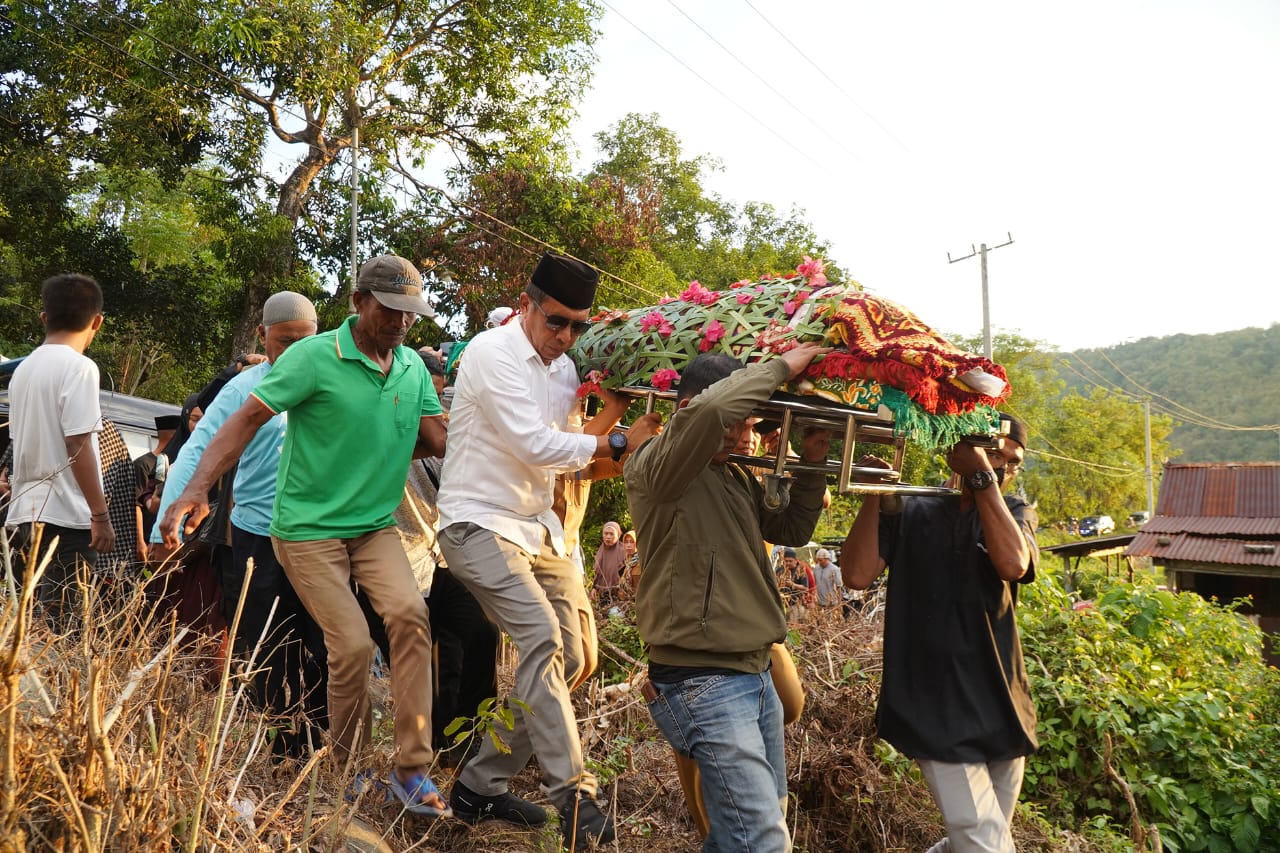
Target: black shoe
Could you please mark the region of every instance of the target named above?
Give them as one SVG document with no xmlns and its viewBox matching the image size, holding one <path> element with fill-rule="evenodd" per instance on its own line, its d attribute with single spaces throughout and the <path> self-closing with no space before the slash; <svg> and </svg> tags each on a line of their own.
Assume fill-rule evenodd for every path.
<svg viewBox="0 0 1280 853">
<path fill-rule="evenodd" d="M 548 819 L 547 812 L 541 807 L 508 792 L 495 796 L 486 796 L 473 792 L 459 781 L 455 781 L 450 794 L 449 803 L 455 817 L 474 824 L 485 820 L 496 819 L 526 826 L 537 826 L 546 823 Z"/>
<path fill-rule="evenodd" d="M 602 813 L 594 799 L 582 793 L 560 807 L 559 814 L 564 848 L 576 851 L 586 851 L 594 845 L 612 842 L 615 837 L 615 827 L 612 818 Z"/>
</svg>

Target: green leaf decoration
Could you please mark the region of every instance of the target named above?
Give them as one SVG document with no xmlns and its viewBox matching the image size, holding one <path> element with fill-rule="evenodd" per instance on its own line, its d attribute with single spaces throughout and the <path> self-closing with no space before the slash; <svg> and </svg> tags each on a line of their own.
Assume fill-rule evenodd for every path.
<svg viewBox="0 0 1280 853">
<path fill-rule="evenodd" d="M 670 390 L 689 361 L 704 351 L 727 354 L 746 363 L 764 361 L 807 341 L 838 345 L 831 355 L 852 353 L 843 342 L 850 334 L 836 327 L 834 320 L 851 301 L 866 298 L 860 284 L 829 286 L 819 263 L 806 260 L 794 277 L 739 281 L 723 291 L 710 291 L 695 280 L 679 297 L 665 297 L 659 304 L 635 309 L 601 311 L 570 353 L 583 380 L 579 394 L 634 386 Z M 832 357 L 828 370 L 817 360 L 801 380 L 782 387 L 788 392 L 822 397 L 833 405 L 874 413 L 883 405 L 893 412 L 895 434 L 930 447 L 949 446 L 963 436 L 991 432 L 1000 423 L 992 398 L 973 392 L 969 401 L 952 387 L 934 351 L 910 353 L 888 373 L 896 376 L 933 369 L 936 375 L 928 379 L 953 411 L 929 411 L 904 391 L 872 377 L 857 375 L 859 361 Z M 908 315 L 916 338 L 929 329 Z M 978 357 L 956 352 L 966 369 Z M 950 345 L 936 337 L 936 349 L 946 355 Z M 1003 381 L 1003 370 L 993 365 L 991 371 Z"/>
</svg>

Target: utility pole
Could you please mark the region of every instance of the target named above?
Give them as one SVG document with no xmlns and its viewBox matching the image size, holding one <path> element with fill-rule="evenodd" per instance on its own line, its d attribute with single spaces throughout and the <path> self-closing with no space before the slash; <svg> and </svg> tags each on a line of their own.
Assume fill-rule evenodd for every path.
<svg viewBox="0 0 1280 853">
<path fill-rule="evenodd" d="M 1011 232 L 1007 232 L 1007 239 L 1004 243 L 989 247 L 984 242 L 975 250 L 971 243 L 971 254 L 953 259 L 948 251 L 947 255 L 949 263 L 954 263 L 968 259 L 976 255 L 980 257 L 983 318 L 984 355 L 988 360 L 992 360 L 992 349 L 987 268 L 987 255 L 989 251 L 1009 245 L 1014 242 L 1011 236 Z"/>
<path fill-rule="evenodd" d="M 353 105 L 352 112 L 352 143 L 351 147 L 352 165 L 351 187 L 350 262 L 351 288 L 354 295 L 358 274 L 358 226 L 359 204 L 359 169 L 358 165 L 359 145 L 359 137 L 358 122 L 354 120 L 356 111 Z"/>
<path fill-rule="evenodd" d="M 1143 399 L 1144 409 L 1145 455 L 1146 468 L 1145 473 L 1145 479 L 1148 519 L 1154 517 L 1154 498 L 1151 426 L 1151 401 L 1149 397 Z"/>
</svg>

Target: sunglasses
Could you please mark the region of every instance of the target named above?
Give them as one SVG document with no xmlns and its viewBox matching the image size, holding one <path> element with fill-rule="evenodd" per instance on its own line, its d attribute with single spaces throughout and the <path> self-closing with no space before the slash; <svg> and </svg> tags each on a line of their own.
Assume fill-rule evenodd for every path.
<svg viewBox="0 0 1280 853">
<path fill-rule="evenodd" d="M 592 324 L 588 321 L 573 320 L 558 314 L 548 314 L 537 301 L 530 300 L 531 304 L 539 310 L 543 315 L 546 326 L 551 330 L 557 332 L 561 331 L 568 327 L 573 337 L 578 337 L 590 328 Z"/>
</svg>

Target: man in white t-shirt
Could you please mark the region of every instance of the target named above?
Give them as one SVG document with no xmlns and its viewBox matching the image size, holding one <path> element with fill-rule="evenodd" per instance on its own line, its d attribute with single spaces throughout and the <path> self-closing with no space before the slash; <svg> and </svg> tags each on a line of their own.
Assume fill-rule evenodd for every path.
<svg viewBox="0 0 1280 853">
<path fill-rule="evenodd" d="M 843 604 L 842 583 L 839 567 L 832 561 L 832 553 L 826 549 L 820 549 L 815 553 L 813 569 L 816 585 L 817 602 L 820 607 L 827 608 L 834 608 Z"/>
<path fill-rule="evenodd" d="M 76 576 L 78 562 L 92 568 L 99 553 L 112 551 L 115 541 L 102 482 L 96 434 L 102 427 L 98 366 L 84 354 L 103 322 L 101 288 L 95 280 L 85 275 L 65 274 L 49 278 L 42 284 L 42 321 L 47 332 L 43 343 L 16 368 L 9 386 L 14 463 L 11 500 L 6 524 L 18 527 L 17 544 L 24 550 L 37 541 L 36 522 L 43 526 L 38 540 L 42 554 L 55 536 L 60 540 L 36 593 L 54 627 L 65 629 L 79 609 Z"/>
</svg>

